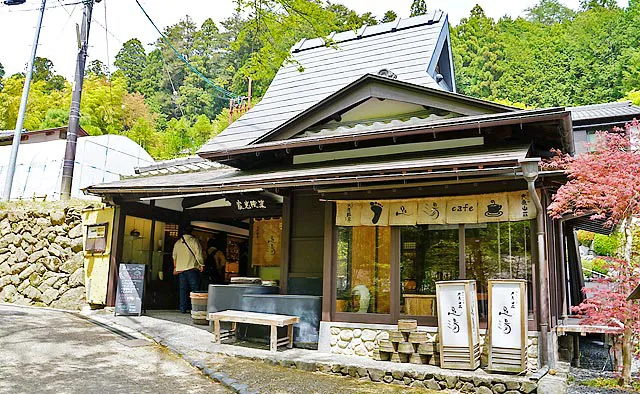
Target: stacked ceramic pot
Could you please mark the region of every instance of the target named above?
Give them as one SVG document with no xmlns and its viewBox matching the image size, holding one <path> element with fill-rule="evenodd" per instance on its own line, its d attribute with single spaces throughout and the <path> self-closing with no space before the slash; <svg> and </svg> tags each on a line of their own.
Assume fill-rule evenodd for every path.
<svg viewBox="0 0 640 394">
<path fill-rule="evenodd" d="M 428 341 L 427 333 L 422 331 L 417 331 L 417 321 L 409 319 L 402 319 L 398 321 L 398 330 L 393 330 L 389 331 L 389 340 L 379 340 L 379 349 L 374 350 L 374 359 L 382 361 L 400 362 L 405 363 L 422 364 L 439 365 L 438 348 L 437 343 Z"/>
</svg>

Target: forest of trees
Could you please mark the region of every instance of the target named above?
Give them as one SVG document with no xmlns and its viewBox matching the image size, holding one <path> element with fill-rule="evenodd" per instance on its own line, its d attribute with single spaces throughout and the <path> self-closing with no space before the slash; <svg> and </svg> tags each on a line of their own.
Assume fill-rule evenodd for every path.
<svg viewBox="0 0 640 394">
<path fill-rule="evenodd" d="M 165 41 L 160 37 L 149 50 L 136 37 L 125 42 L 116 57 L 114 71 L 95 59 L 87 67 L 81 110 L 81 126 L 91 134 L 123 134 L 138 142 L 156 158 L 164 159 L 193 153 L 207 140 L 228 126 L 228 100 L 224 89 L 239 97 L 247 94 L 248 78 L 252 79 L 254 102 L 262 96 L 281 64 L 287 60 L 290 48 L 299 38 L 325 36 L 334 31 L 344 31 L 395 19 L 397 15 L 392 9 L 379 17 L 369 13 L 359 14 L 339 4 L 314 2 L 303 0 L 265 0 L 260 2 L 237 0 L 238 11 L 218 25 L 209 18 L 198 27 L 189 16 L 164 29 Z M 614 101 L 625 98 L 640 101 L 640 0 L 630 0 L 628 8 L 618 8 L 613 0 L 582 0 L 580 10 L 574 11 L 563 6 L 556 0 L 542 0 L 538 5 L 527 10 L 523 17 L 494 19 L 487 17 L 480 6 L 474 7 L 470 15 L 451 28 L 452 45 L 458 92 L 522 107 L 539 107 L 577 105 Z M 24 128 L 31 130 L 67 125 L 72 84 L 56 73 L 54 66 L 49 59 L 37 58 Z M 0 130 L 15 127 L 24 75 L 6 75 L 0 63 Z M 411 15 L 417 15 L 428 11 L 428 0 L 415 0 L 411 6 Z M 174 47 L 186 61 L 207 78 L 200 78 L 170 47 Z"/>
</svg>

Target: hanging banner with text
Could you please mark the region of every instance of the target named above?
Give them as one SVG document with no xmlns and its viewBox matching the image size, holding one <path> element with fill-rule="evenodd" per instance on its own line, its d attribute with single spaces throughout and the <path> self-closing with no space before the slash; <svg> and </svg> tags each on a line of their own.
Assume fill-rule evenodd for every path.
<svg viewBox="0 0 640 394">
<path fill-rule="evenodd" d="M 465 224 L 530 220 L 534 219 L 537 213 L 536 208 L 527 191 L 521 191 L 478 195 L 398 200 L 336 201 L 336 226 L 403 226 L 421 224 Z"/>
</svg>

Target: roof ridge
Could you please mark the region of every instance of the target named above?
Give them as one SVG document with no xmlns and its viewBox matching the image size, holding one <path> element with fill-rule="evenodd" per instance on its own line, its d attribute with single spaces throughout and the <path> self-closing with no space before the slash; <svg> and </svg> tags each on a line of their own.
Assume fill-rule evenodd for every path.
<svg viewBox="0 0 640 394">
<path fill-rule="evenodd" d="M 325 37 L 303 38 L 291 47 L 291 53 L 304 51 L 326 46 L 328 44 L 345 42 L 398 31 L 438 23 L 447 17 L 446 13 L 439 9 L 436 9 L 425 14 L 406 18 L 397 18 L 393 21 L 372 25 L 364 25 L 355 31 L 349 30 L 338 33 L 334 31 Z"/>
</svg>

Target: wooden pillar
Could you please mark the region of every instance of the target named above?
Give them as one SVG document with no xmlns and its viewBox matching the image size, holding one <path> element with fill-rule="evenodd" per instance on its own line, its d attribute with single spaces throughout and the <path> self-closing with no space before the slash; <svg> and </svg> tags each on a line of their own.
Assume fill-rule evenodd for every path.
<svg viewBox="0 0 640 394">
<path fill-rule="evenodd" d="M 107 288 L 106 306 L 115 306 L 117 287 L 119 262 L 121 262 L 123 251 L 124 234 L 126 215 L 121 206 L 116 206 L 114 216 L 114 224 L 112 234 L 111 251 L 109 269 Z"/>
<path fill-rule="evenodd" d="M 283 196 L 282 217 L 282 234 L 281 251 L 280 274 L 280 294 L 288 294 L 288 281 L 290 262 L 290 250 L 291 228 L 291 194 Z"/>
<path fill-rule="evenodd" d="M 333 224 L 334 216 L 334 204 L 331 202 L 325 202 L 324 219 L 323 259 L 323 286 L 322 309 L 322 321 L 331 321 L 332 319 L 335 294 L 334 250 L 334 228 Z"/>
</svg>

